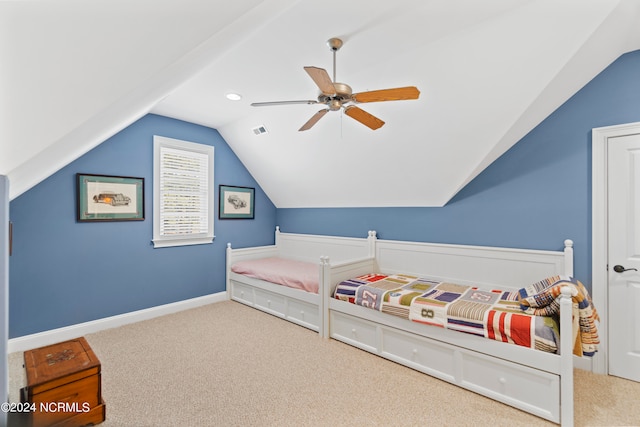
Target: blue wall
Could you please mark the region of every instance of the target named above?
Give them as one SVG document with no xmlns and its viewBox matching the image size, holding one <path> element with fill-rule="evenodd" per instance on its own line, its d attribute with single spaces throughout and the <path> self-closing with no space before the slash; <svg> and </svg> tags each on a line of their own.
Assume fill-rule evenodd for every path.
<svg viewBox="0 0 640 427">
<path fill-rule="evenodd" d="M 10 336 L 15 337 L 217 292 L 224 291 L 224 251 L 227 241 L 238 247 L 273 243 L 273 229 L 277 223 L 283 231 L 290 232 L 365 237 L 367 230 L 377 230 L 380 238 L 390 239 L 560 250 L 565 237 L 575 240 L 576 276 L 590 288 L 591 276 L 591 128 L 640 121 L 640 50 L 622 56 L 601 73 L 463 189 L 443 208 L 276 209 L 216 131 L 212 129 L 154 115 L 146 116 L 10 203 L 10 212 L 14 227 L 14 253 L 10 261 Z M 216 202 L 218 184 L 256 187 L 256 220 L 215 221 L 215 238 L 213 245 L 152 249 L 152 138 L 154 134 L 215 146 Z M 76 172 L 145 177 L 146 218 L 145 222 L 81 223 L 75 222 L 75 176 Z"/>
<path fill-rule="evenodd" d="M 10 203 L 10 216 L 14 226 L 14 248 L 10 263 L 10 337 L 16 337 L 223 291 L 225 287 L 225 248 L 228 241 L 235 247 L 273 244 L 276 209 L 216 130 L 156 115 L 147 115 Z M 255 220 L 218 220 L 216 211 L 213 244 L 170 248 L 154 249 L 152 245 L 153 185 L 153 134 L 215 146 L 215 205 L 217 210 L 218 184 L 256 187 Z M 75 175 L 79 173 L 145 177 L 145 220 L 130 222 L 76 223 Z"/>
<path fill-rule="evenodd" d="M 316 234 L 330 234 L 358 237 L 365 237 L 368 230 L 377 230 L 379 238 L 387 239 L 555 250 L 560 250 L 564 239 L 569 238 L 575 241 L 575 276 L 591 288 L 591 128 L 640 121 L 640 50 L 622 56 L 607 68 L 471 182 L 443 208 L 364 208 L 332 209 L 277 209 L 277 221 L 283 231 Z"/>
</svg>

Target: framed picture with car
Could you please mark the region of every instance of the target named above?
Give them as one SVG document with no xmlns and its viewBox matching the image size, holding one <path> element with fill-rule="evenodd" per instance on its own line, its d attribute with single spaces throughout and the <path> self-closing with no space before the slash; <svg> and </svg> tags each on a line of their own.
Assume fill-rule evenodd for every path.
<svg viewBox="0 0 640 427">
<path fill-rule="evenodd" d="M 225 185 L 219 185 L 219 219 L 254 219 L 255 203 L 255 189 L 248 187 L 231 186 Z"/>
<path fill-rule="evenodd" d="M 85 174 L 77 173 L 77 192 L 76 196 L 77 214 L 77 220 L 81 222 L 144 220 L 144 178 L 105 175 Z"/>
</svg>

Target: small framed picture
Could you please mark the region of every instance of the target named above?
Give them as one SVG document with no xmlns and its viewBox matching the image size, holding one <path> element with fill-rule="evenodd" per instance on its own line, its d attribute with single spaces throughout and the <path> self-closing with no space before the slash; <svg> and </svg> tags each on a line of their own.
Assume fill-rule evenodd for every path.
<svg viewBox="0 0 640 427">
<path fill-rule="evenodd" d="M 87 174 L 77 173 L 77 220 L 81 222 L 116 221 L 144 220 L 144 178 Z"/>
<path fill-rule="evenodd" d="M 255 188 L 220 185 L 219 188 L 219 219 L 254 219 Z"/>
</svg>

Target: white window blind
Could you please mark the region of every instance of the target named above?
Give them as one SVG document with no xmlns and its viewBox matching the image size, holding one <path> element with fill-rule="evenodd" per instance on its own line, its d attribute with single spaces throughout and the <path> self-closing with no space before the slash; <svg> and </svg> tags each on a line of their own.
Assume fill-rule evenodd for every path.
<svg viewBox="0 0 640 427">
<path fill-rule="evenodd" d="M 154 247 L 160 247 L 211 243 L 213 239 L 213 147 L 205 145 L 186 142 L 163 137 L 155 136 L 154 141 Z"/>
</svg>

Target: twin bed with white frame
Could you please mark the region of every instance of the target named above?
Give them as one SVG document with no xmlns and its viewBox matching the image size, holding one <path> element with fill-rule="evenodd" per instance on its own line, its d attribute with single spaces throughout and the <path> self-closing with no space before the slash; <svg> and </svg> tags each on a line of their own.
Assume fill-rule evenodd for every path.
<svg viewBox="0 0 640 427">
<path fill-rule="evenodd" d="M 460 332 L 421 324 L 333 298 L 336 285 L 345 280 L 372 273 L 425 275 L 463 285 L 471 284 L 482 289 L 516 289 L 550 276 L 558 275 L 573 276 L 573 242 L 565 239 L 563 251 L 550 251 L 379 240 L 371 230 L 366 238 L 353 238 L 283 233 L 276 229 L 276 245 L 236 249 L 227 246 L 227 290 L 229 298 L 280 317 L 318 332 L 321 336 L 335 339 L 554 422 L 569 425 L 573 425 L 573 363 L 572 302 L 568 286 L 562 289 L 560 321 L 560 354 L 549 353 L 516 345 L 507 344 Z M 233 272 L 231 267 L 238 262 L 272 257 L 317 263 L 318 294 L 290 288 Z"/>
<path fill-rule="evenodd" d="M 375 254 L 375 232 L 370 232 L 368 238 L 353 238 L 329 236 L 283 233 L 276 227 L 275 245 L 234 249 L 227 243 L 227 293 L 229 298 L 290 321 L 315 331 L 324 336 L 326 294 L 328 290 L 324 288 L 332 283 L 329 277 L 324 278 L 325 266 L 329 258 L 334 265 L 356 260 L 372 259 Z M 274 258 L 314 263 L 317 276 L 318 292 L 314 293 L 299 289 L 284 286 L 233 272 L 231 267 L 243 261 L 269 259 Z"/>
</svg>

